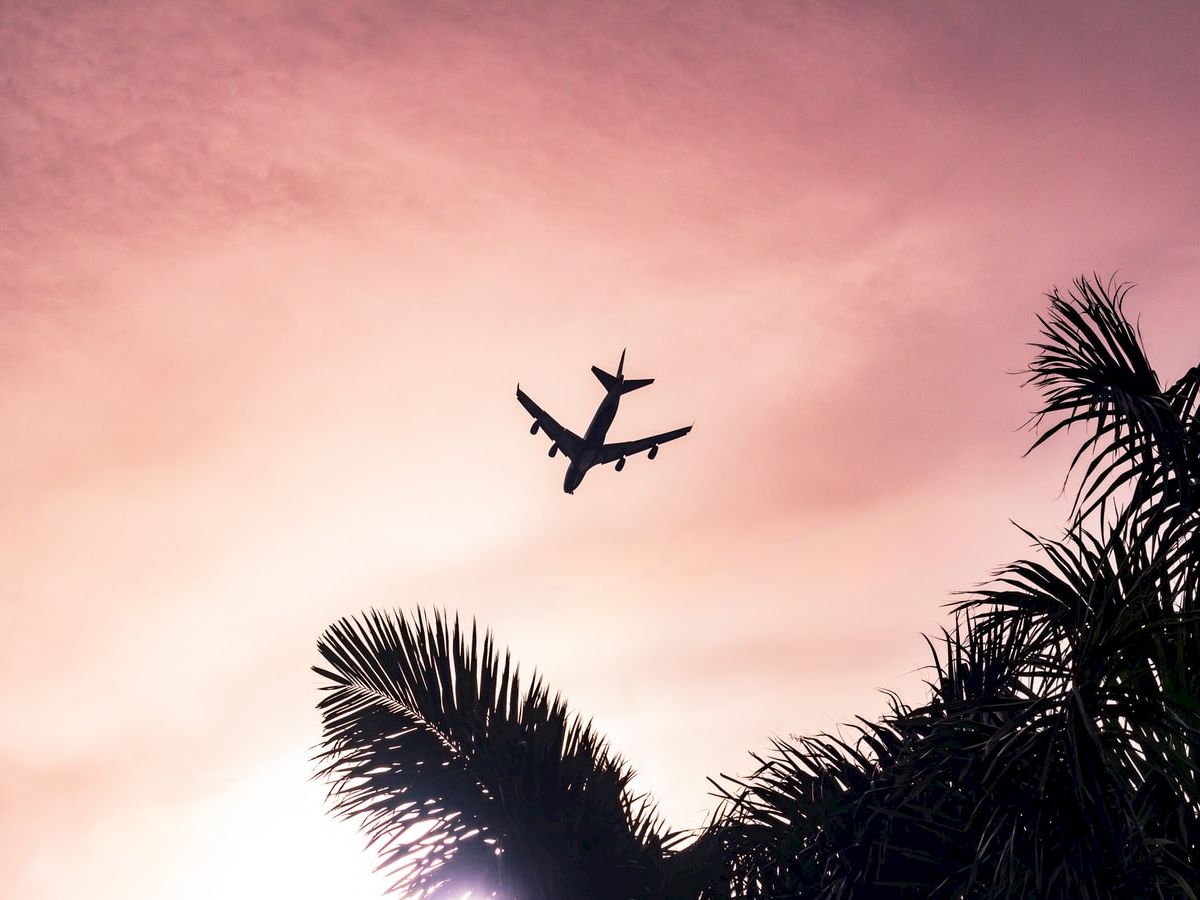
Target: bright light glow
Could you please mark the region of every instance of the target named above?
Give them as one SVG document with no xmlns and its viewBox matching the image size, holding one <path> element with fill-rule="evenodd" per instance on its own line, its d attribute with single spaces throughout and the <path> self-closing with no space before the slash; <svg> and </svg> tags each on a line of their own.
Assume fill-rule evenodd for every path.
<svg viewBox="0 0 1200 900">
<path fill-rule="evenodd" d="M 211 798 L 180 815 L 179 855 L 170 867 L 172 881 L 144 899 L 169 898 L 173 900 L 264 900 L 281 897 L 290 900 L 379 900 L 389 884 L 383 876 L 371 872 L 376 859 L 363 850 L 364 840 L 351 823 L 332 820 L 322 813 L 322 786 L 306 781 L 311 768 L 303 757 L 292 754 L 249 768 Z"/>
</svg>

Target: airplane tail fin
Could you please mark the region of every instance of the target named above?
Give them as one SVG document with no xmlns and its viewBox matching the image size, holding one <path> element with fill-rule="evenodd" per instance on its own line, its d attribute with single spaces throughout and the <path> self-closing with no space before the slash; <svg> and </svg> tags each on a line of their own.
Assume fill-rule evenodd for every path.
<svg viewBox="0 0 1200 900">
<path fill-rule="evenodd" d="M 623 349 L 620 359 L 616 377 L 593 365 L 592 371 L 608 392 L 618 388 L 620 393 L 624 394 L 653 383 L 654 379 L 625 379 L 623 375 L 623 369 L 625 353 Z"/>
</svg>

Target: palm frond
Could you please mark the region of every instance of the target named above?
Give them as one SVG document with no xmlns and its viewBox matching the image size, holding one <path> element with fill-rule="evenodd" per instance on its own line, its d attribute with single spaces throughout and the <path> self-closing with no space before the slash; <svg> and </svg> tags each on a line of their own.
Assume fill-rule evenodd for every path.
<svg viewBox="0 0 1200 900">
<path fill-rule="evenodd" d="M 507 653 L 502 659 L 489 633 L 480 638 L 473 624 L 469 632 L 441 614 L 372 613 L 332 624 L 318 644 L 327 666 L 314 668 L 327 681 L 320 705 L 325 731 L 319 774 L 329 780 L 334 813 L 358 821 L 398 890 L 414 897 L 435 896 L 443 889 L 484 891 L 520 898 L 643 896 L 644 885 L 659 880 L 664 833 L 651 805 L 631 799 L 627 790 L 632 773 L 587 723 L 581 723 L 536 675 L 524 689 Z"/>
<path fill-rule="evenodd" d="M 1131 285 L 1078 278 L 1074 290 L 1063 297 L 1056 288 L 1050 295 L 1050 312 L 1040 318 L 1043 340 L 1032 345 L 1039 351 L 1030 367 L 1028 381 L 1042 391 L 1045 403 L 1029 420 L 1036 429 L 1048 423 L 1029 451 L 1075 425 L 1091 425 L 1091 434 L 1082 442 L 1068 469 L 1073 472 L 1089 456 L 1075 497 L 1075 512 L 1085 518 L 1127 486 L 1141 499 L 1168 488 L 1179 503 L 1190 505 L 1194 481 L 1195 442 L 1186 425 L 1195 404 L 1195 386 L 1190 379 L 1173 394 L 1164 391 L 1144 352 L 1140 332 L 1124 318 L 1123 301 Z"/>
<path fill-rule="evenodd" d="M 991 877 L 1016 878 L 1018 869 L 1037 875 L 1028 890 L 1043 896 L 1052 888 L 1069 896 L 1111 896 L 1113 892 L 1170 891 L 1168 886 L 1193 877 L 1200 815 L 1196 760 L 1200 745 L 1200 717 L 1194 692 L 1200 690 L 1200 615 L 1176 605 L 1171 594 L 1169 548 L 1138 531 L 1137 523 L 1128 519 L 1123 529 L 1100 538 L 1078 530 L 1061 541 L 1038 540 L 1047 562 L 1020 560 L 1001 572 L 995 582 L 958 607 L 972 617 L 974 630 L 993 635 L 1019 635 L 1025 656 L 1017 673 L 1027 692 L 997 711 L 1002 715 L 981 753 L 980 785 L 984 796 L 1027 799 L 1025 804 L 988 802 L 987 845 L 1008 848 L 1002 857 L 979 856 Z M 1049 847 L 1058 847 L 1051 857 L 1040 856 Z"/>
</svg>

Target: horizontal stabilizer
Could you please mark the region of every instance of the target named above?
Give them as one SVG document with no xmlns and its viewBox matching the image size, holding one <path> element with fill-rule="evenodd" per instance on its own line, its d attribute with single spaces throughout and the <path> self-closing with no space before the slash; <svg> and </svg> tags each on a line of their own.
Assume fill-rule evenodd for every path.
<svg viewBox="0 0 1200 900">
<path fill-rule="evenodd" d="M 617 384 L 617 378 L 596 366 L 592 366 L 592 371 L 604 387 L 606 391 L 612 391 Z"/>
<path fill-rule="evenodd" d="M 652 378 L 648 379 L 629 379 L 624 381 L 621 386 L 621 393 L 624 394 L 653 383 L 655 379 Z"/>
</svg>

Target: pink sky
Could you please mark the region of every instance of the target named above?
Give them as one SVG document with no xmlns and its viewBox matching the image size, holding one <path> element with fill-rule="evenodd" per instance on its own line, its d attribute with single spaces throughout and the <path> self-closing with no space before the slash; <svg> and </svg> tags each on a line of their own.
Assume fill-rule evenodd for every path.
<svg viewBox="0 0 1200 900">
<path fill-rule="evenodd" d="M 1011 373 L 1028 362 L 1043 291 L 1092 269 L 1138 282 L 1130 301 L 1162 376 L 1172 379 L 1200 356 L 1200 119 L 1200 10 L 1193 5 L 939 4 L 585 4 L 263 3 L 22 5 L 0 6 L 0 445 L 4 652 L 0 656 L 0 885 L 23 900 L 378 896 L 353 827 L 328 821 L 306 757 L 319 739 L 315 639 L 329 621 L 369 606 L 443 605 L 480 620 L 612 738 L 675 827 L 699 825 L 711 804 L 704 776 L 747 771 L 771 736 L 819 731 L 882 708 L 881 687 L 918 699 L 924 632 L 945 622 L 945 602 L 1027 548 L 1008 520 L 1051 532 L 1067 512 L 1058 492 L 1066 446 L 1020 460 L 1030 435 L 1016 430 L 1037 400 Z M 612 433 L 617 440 L 696 421 L 696 431 L 649 462 L 593 472 L 572 498 L 512 394 L 516 381 L 568 426 L 583 428 L 601 393 L 587 366 L 611 367 L 627 345 L 627 373 L 659 380 L 626 401 Z"/>
</svg>

